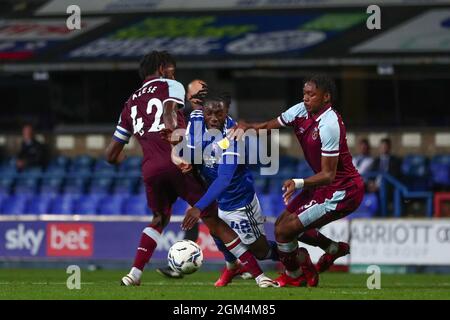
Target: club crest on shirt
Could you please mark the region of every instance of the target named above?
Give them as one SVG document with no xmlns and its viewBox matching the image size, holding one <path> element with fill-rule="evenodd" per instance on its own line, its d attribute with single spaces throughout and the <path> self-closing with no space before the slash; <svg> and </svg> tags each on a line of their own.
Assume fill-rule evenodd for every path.
<svg viewBox="0 0 450 320">
<path fill-rule="evenodd" d="M 318 127 L 314 128 L 314 130 L 312 134 L 312 139 L 315 140 L 318 138 L 319 132 L 318 128 L 316 128 Z"/>
</svg>

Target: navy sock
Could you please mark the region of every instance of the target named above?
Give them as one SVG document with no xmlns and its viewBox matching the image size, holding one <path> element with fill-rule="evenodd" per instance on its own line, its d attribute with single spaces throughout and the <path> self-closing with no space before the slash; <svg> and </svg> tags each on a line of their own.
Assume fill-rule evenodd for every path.
<svg viewBox="0 0 450 320">
<path fill-rule="evenodd" d="M 226 247 L 224 243 L 220 239 L 213 236 L 213 239 L 217 247 L 222 253 L 226 262 L 230 263 L 234 263 L 237 259 Z"/>
</svg>

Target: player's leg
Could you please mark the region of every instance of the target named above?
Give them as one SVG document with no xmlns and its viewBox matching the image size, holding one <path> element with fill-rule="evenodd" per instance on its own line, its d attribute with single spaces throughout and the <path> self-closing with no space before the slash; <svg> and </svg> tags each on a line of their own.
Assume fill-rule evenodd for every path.
<svg viewBox="0 0 450 320">
<path fill-rule="evenodd" d="M 275 236 L 277 243 L 280 260 L 283 264 L 286 270 L 277 280 L 281 286 L 289 285 L 300 286 L 306 283 L 307 285 L 313 287 L 318 285 L 318 275 L 314 266 L 311 261 L 308 251 L 304 248 L 299 248 L 297 238 L 299 234 L 305 230 L 305 229 L 295 213 L 284 211 L 282 215 L 277 220 L 275 226 Z"/>
<path fill-rule="evenodd" d="M 245 279 L 249 279 L 253 277 L 240 262 L 226 247 L 222 240 L 212 235 L 212 237 L 217 247 L 222 253 L 224 257 L 226 265 L 222 270 L 221 274 L 219 278 L 214 285 L 217 287 L 222 287 L 227 285 L 231 282 L 233 278 L 239 275 Z"/>
<path fill-rule="evenodd" d="M 298 240 L 306 244 L 313 246 L 319 247 L 325 252 L 319 259 L 316 265 L 317 272 L 323 272 L 327 270 L 333 264 L 335 260 L 346 255 L 350 253 L 350 247 L 348 243 L 344 242 L 338 242 L 331 239 L 325 236 L 317 229 L 311 229 L 307 230 L 298 237 Z"/>
<path fill-rule="evenodd" d="M 276 246 L 276 242 L 268 242 L 265 236 L 264 223 L 265 219 L 262 214 L 258 199 L 257 200 L 256 194 L 251 203 L 242 208 L 236 210 L 230 211 L 219 210 L 219 217 L 236 232 L 243 244 L 247 246 L 252 254 L 259 260 L 263 260 L 272 258 L 278 261 Z M 224 286 L 231 282 L 234 277 L 243 271 L 241 265 L 237 259 L 235 264 L 227 263 L 227 268 L 224 269 L 219 279 L 216 283 L 216 286 Z"/>
<path fill-rule="evenodd" d="M 275 287 L 279 285 L 264 275 L 255 258 L 248 249 L 241 241 L 238 236 L 223 220 L 218 217 L 217 208 L 216 204 L 211 205 L 202 212 L 201 217 L 203 221 L 208 228 L 211 235 L 219 239 L 224 243 L 226 247 L 234 256 L 238 258 L 241 262 L 256 280 L 257 284 L 261 287 Z M 184 182 L 176 185 L 178 194 L 192 206 L 201 198 L 205 191 L 201 184 L 191 175 L 188 174 L 183 176 Z"/>
<path fill-rule="evenodd" d="M 209 212 L 201 217 L 203 221 L 209 229 L 211 235 L 216 237 L 223 241 L 227 249 L 244 264 L 249 273 L 254 277 L 259 287 L 277 287 L 278 284 L 266 276 L 263 272 L 254 256 L 242 242 L 235 232 L 222 220 L 212 211 L 207 211 Z"/>
<path fill-rule="evenodd" d="M 146 264 L 148 263 L 156 248 L 164 228 L 166 227 L 170 220 L 170 215 L 162 212 L 154 212 L 154 215 L 151 224 L 144 229 L 141 236 L 133 265 L 128 275 L 122 278 L 121 284 L 127 286 L 140 284 L 141 277 Z"/>
<path fill-rule="evenodd" d="M 152 221 L 142 232 L 132 268 L 128 274 L 122 278 L 122 285 L 139 285 L 143 270 L 153 254 L 157 246 L 163 230 L 168 224 L 170 222 L 171 206 L 176 198 L 167 189 L 167 179 L 171 177 L 166 177 L 166 173 L 161 175 L 152 177 L 144 181 L 147 195 L 147 201 L 153 212 L 153 217 Z"/>
<path fill-rule="evenodd" d="M 342 218 L 355 211 L 361 203 L 364 196 L 364 183 L 362 179 L 355 179 L 353 185 L 344 191 L 341 191 L 341 196 L 339 200 L 330 207 L 335 210 L 329 212 L 310 225 L 310 229 L 305 232 L 309 238 L 314 238 L 313 242 L 316 241 L 321 242 L 321 247 L 325 252 L 319 259 L 316 265 L 317 272 L 323 272 L 329 269 L 337 259 L 350 253 L 350 248 L 349 243 L 332 241 L 324 236 L 316 230 L 331 222 Z M 330 241 L 324 241 L 324 238 L 328 239 Z M 331 197 L 332 197 L 336 194 L 334 193 Z"/>
<path fill-rule="evenodd" d="M 298 242 L 297 237 L 305 230 L 302 224 L 298 218 L 298 212 L 313 205 L 317 202 L 314 191 L 310 190 L 304 190 L 289 203 L 286 210 L 279 216 L 275 224 L 275 236 L 277 243 L 279 257 L 285 268 L 285 272 L 277 280 L 282 285 L 292 285 L 297 286 L 302 285 L 305 281 L 309 279 L 308 284 L 311 286 L 317 285 L 317 274 L 306 249 L 298 247 Z"/>
</svg>

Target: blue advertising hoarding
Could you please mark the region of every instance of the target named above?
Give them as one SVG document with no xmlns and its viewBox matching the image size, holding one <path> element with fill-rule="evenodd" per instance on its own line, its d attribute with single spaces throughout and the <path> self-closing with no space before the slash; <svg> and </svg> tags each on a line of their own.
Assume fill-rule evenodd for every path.
<svg viewBox="0 0 450 320">
<path fill-rule="evenodd" d="M 72 59 L 81 58 L 92 58 L 96 59 L 105 58 L 123 59 L 142 56 L 152 50 L 166 50 L 177 56 L 209 56 L 216 57 L 261 55 L 269 57 L 273 54 L 300 54 L 304 51 L 328 40 L 338 34 L 365 21 L 366 15 L 360 12 L 345 12 L 347 13 L 307 14 L 210 15 L 196 16 L 154 16 L 142 19 L 125 27 L 120 28 L 108 35 L 93 41 L 70 52 L 67 56 Z"/>
</svg>

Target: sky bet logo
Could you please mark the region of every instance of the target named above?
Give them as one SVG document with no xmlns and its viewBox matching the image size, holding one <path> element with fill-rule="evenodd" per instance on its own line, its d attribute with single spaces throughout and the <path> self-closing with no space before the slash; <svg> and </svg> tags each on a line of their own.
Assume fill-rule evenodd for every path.
<svg viewBox="0 0 450 320">
<path fill-rule="evenodd" d="M 44 237 L 44 230 L 38 230 L 30 229 L 26 228 L 24 224 L 18 224 L 16 228 L 8 229 L 5 233 L 5 241 L 6 239 L 5 248 L 8 250 L 25 250 L 29 252 L 31 256 L 35 256 L 38 252 Z"/>
<path fill-rule="evenodd" d="M 93 255 L 93 250 L 94 228 L 92 224 L 49 223 L 47 226 L 47 256 L 72 256 L 89 257 Z"/>
</svg>

